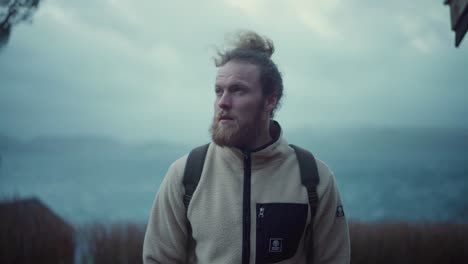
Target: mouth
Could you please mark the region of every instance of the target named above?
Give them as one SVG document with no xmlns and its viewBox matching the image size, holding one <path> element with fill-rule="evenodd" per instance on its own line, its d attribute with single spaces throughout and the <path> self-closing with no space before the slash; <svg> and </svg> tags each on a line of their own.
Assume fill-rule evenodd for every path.
<svg viewBox="0 0 468 264">
<path fill-rule="evenodd" d="M 219 116 L 218 119 L 220 122 L 225 122 L 232 121 L 235 119 L 229 116 Z"/>
</svg>

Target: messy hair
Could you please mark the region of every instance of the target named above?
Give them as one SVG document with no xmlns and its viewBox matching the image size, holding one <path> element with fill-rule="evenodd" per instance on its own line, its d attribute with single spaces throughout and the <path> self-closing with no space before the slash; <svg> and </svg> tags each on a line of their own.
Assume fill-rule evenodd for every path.
<svg viewBox="0 0 468 264">
<path fill-rule="evenodd" d="M 233 47 L 223 51 L 218 50 L 217 54 L 218 56 L 214 58 L 215 66 L 219 67 L 224 65 L 228 62 L 232 60 L 247 62 L 257 66 L 260 73 L 260 81 L 262 88 L 263 95 L 266 96 L 274 95 L 279 99 L 271 114 L 272 119 L 276 110 L 283 95 L 283 83 L 281 74 L 278 69 L 277 65 L 270 59 L 275 49 L 272 40 L 264 36 L 262 36 L 252 31 L 239 31 L 230 42 Z"/>
</svg>

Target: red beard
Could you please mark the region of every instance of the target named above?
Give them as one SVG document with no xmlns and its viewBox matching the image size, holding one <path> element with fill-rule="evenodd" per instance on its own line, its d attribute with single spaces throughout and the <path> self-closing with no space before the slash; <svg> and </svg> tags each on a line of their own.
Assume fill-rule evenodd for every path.
<svg viewBox="0 0 468 264">
<path fill-rule="evenodd" d="M 242 148 L 246 146 L 251 142 L 258 136 L 259 132 L 260 117 L 259 116 L 260 112 L 258 112 L 256 117 L 247 123 L 241 125 L 238 120 L 234 116 L 231 121 L 220 125 L 220 118 L 226 116 L 226 114 L 221 113 L 214 116 L 210 129 L 211 137 L 213 142 L 220 146 L 233 147 L 237 147 Z"/>
</svg>

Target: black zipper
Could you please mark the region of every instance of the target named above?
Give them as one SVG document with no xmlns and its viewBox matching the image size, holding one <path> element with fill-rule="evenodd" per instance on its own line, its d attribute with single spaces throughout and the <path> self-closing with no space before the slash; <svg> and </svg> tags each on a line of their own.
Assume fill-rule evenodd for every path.
<svg viewBox="0 0 468 264">
<path fill-rule="evenodd" d="M 251 217 L 250 213 L 251 193 L 251 152 L 247 151 L 243 151 L 244 157 L 244 175 L 243 198 L 243 229 L 242 252 L 242 264 L 248 264 L 250 259 L 250 247 Z"/>
</svg>

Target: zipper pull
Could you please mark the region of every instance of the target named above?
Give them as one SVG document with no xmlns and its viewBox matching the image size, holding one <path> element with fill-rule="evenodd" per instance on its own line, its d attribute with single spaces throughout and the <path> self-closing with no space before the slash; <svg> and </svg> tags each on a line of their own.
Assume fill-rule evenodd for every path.
<svg viewBox="0 0 468 264">
<path fill-rule="evenodd" d="M 263 218 L 264 216 L 264 207 L 261 207 L 259 210 L 258 218 Z"/>
</svg>

